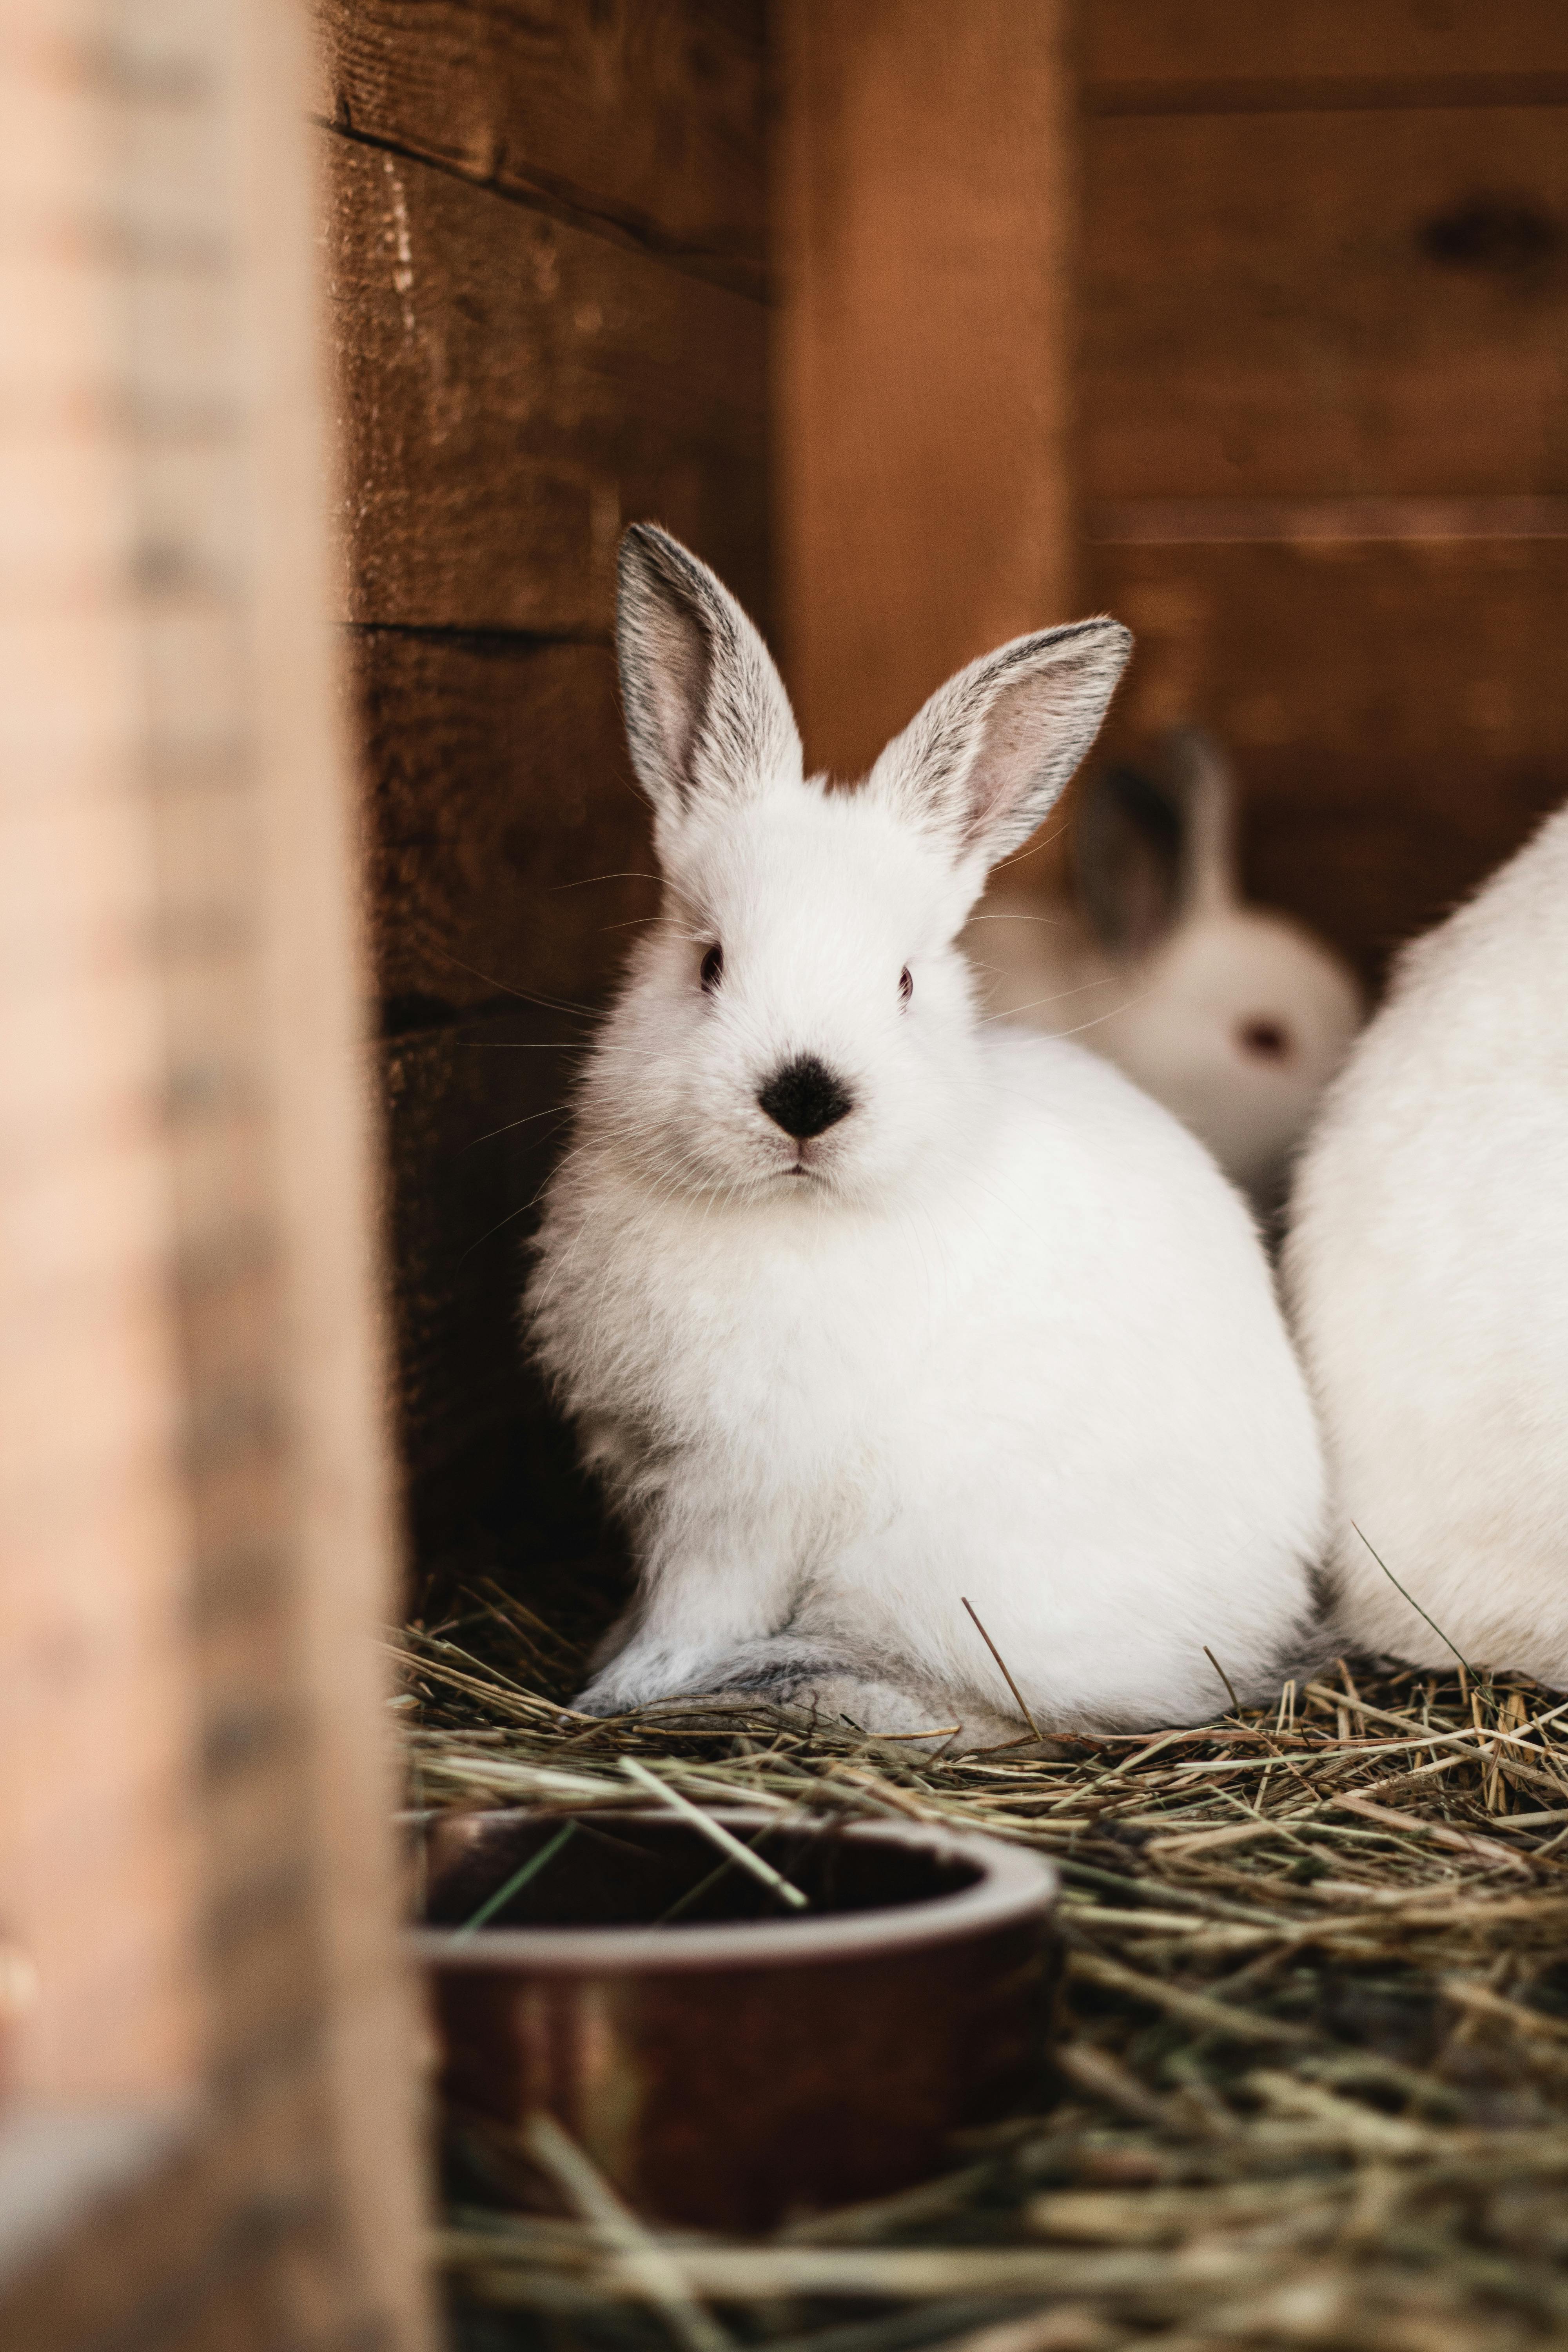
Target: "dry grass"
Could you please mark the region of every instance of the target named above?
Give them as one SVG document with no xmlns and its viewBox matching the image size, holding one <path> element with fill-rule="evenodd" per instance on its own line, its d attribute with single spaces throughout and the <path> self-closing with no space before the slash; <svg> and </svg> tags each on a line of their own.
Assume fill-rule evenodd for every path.
<svg viewBox="0 0 1568 2352">
<path fill-rule="evenodd" d="M 405 1722 L 418 1803 L 527 1802 L 571 1815 L 637 1799 L 623 1755 L 700 1807 L 728 1801 L 949 1822 L 1037 1847 L 1061 1866 L 1068 1964 L 1057 2100 L 955 2150 L 952 2176 L 882 2206 L 802 2221 L 763 2242 L 653 2235 L 561 2173 L 562 2220 L 453 2210 L 441 2242 L 466 2347 L 773 2345 L 854 2352 L 963 2343 L 972 2352 L 1111 2352 L 1115 2347 L 1321 2347 L 1342 2352 L 1500 2352 L 1568 2340 L 1568 1701 L 1521 1681 L 1493 1685 L 1352 1664 L 1268 1716 L 1230 1714 L 1200 1729 L 943 1761 L 852 1732 L 700 1707 L 599 1726 L 563 1710 L 579 1661 L 569 1646 L 491 1588 L 457 1625 L 409 1634 Z"/>
</svg>

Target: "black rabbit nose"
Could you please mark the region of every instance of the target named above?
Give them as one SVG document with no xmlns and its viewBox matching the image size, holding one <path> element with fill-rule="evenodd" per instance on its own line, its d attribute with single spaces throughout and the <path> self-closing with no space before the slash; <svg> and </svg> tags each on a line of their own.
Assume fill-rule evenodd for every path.
<svg viewBox="0 0 1568 2352">
<path fill-rule="evenodd" d="M 778 1070 L 758 1092 L 757 1100 L 767 1116 L 792 1138 L 802 1141 L 814 1138 L 844 1118 L 853 1108 L 853 1098 L 844 1086 L 818 1058 L 808 1055 L 796 1058 Z"/>
</svg>

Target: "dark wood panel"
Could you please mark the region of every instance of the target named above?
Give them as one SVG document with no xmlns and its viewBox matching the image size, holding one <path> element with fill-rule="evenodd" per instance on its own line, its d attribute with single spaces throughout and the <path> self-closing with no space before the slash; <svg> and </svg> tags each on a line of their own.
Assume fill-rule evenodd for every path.
<svg viewBox="0 0 1568 2352">
<path fill-rule="evenodd" d="M 479 1576 L 497 1574 L 529 1595 L 554 1623 L 591 1632 L 613 1615 L 625 1567 L 620 1540 L 606 1528 L 597 1492 L 577 1467 L 574 1440 L 524 1355 L 518 1309 L 541 1188 L 563 1141 L 563 1108 L 577 1060 L 551 1042 L 566 1034 L 556 1021 L 521 1010 L 508 1016 L 405 1036 L 384 1048 L 389 1149 L 388 1234 L 395 1262 L 395 1399 L 417 1609 L 444 1609 Z"/>
<path fill-rule="evenodd" d="M 1087 125 L 1082 404 L 1085 492 L 1095 501 L 1182 496 L 1255 498 L 1535 495 L 1568 492 L 1568 110 L 1521 110 L 1120 119 Z"/>
<path fill-rule="evenodd" d="M 763 0 L 317 0 L 320 110 L 346 129 L 431 158 L 486 185 L 601 218 L 684 265 L 721 274 L 757 292 L 766 268 Z"/>
<path fill-rule="evenodd" d="M 331 290 L 348 498 L 349 616 L 365 622 L 596 634 L 612 625 L 615 551 L 624 521 L 660 519 L 712 562 L 756 612 L 766 604 L 765 313 L 749 299 L 673 270 L 647 256 L 511 204 L 432 168 L 329 134 Z"/>
<path fill-rule="evenodd" d="M 1391 950 L 1429 924 L 1521 843 L 1542 814 L 1568 798 L 1568 668 L 1561 659 L 1562 614 L 1568 606 L 1568 542 L 1486 542 L 1444 546 L 1105 548 L 1091 551 L 1094 598 L 1134 628 L 1139 649 L 1106 738 L 1108 752 L 1145 751 L 1165 727 L 1194 719 L 1233 748 L 1247 793 L 1243 858 L 1252 892 L 1318 926 L 1376 980 Z"/>
<path fill-rule="evenodd" d="M 608 649 L 502 637 L 467 639 L 367 630 L 354 638 L 356 689 L 367 800 L 367 847 L 377 974 L 388 1026 L 398 1030 L 493 1004 L 509 990 L 574 1005 L 602 1001 L 639 922 L 657 908 L 647 806 L 633 785 Z"/>
<path fill-rule="evenodd" d="M 390 1163 L 389 1232 L 395 1265 L 398 1401 L 405 1464 L 416 1479 L 442 1466 L 483 1433 L 516 1426 L 538 1414 L 537 1391 L 525 1370 L 517 1315 L 536 1199 L 558 1149 L 581 1027 L 520 1006 L 515 1013 L 412 1034 L 386 1043 L 383 1062 Z"/>
<path fill-rule="evenodd" d="M 1291 81 L 1342 85 L 1361 79 L 1395 81 L 1568 73 L 1568 14 L 1557 0 L 1310 0 L 1310 5 L 1258 5 L 1257 0 L 1087 0 L 1083 12 L 1083 57 L 1086 93 L 1091 106 L 1110 91 L 1139 87 L 1175 102 L 1196 84 L 1220 93 L 1228 86 Z"/>
</svg>

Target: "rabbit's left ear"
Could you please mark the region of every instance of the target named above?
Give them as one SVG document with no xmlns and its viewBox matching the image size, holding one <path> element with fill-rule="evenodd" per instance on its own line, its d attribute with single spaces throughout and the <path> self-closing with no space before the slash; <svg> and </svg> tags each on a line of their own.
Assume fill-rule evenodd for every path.
<svg viewBox="0 0 1568 2352">
<path fill-rule="evenodd" d="M 660 840 L 677 828 L 705 795 L 742 798 L 769 782 L 802 774 L 802 750 L 784 688 L 760 634 L 714 573 L 674 538 L 651 524 L 629 527 L 621 543 L 616 639 L 623 708 L 634 767 L 655 811 Z"/>
<path fill-rule="evenodd" d="M 1211 738 L 1191 726 L 1175 730 L 1167 740 L 1163 777 L 1121 764 L 1103 770 L 1089 779 L 1079 801 L 1073 836 L 1073 859 L 1081 903 L 1100 944 L 1111 954 L 1132 958 L 1149 955 L 1181 924 L 1233 906 L 1239 900 L 1234 853 L 1235 784 L 1229 764 Z"/>
<path fill-rule="evenodd" d="M 945 841 L 956 864 L 988 867 L 1027 838 L 1058 799 L 1091 744 L 1132 647 L 1131 635 L 1113 619 L 1095 618 L 1017 639 L 962 670 L 929 699 L 908 727 L 886 747 L 870 773 L 866 789 Z"/>
</svg>

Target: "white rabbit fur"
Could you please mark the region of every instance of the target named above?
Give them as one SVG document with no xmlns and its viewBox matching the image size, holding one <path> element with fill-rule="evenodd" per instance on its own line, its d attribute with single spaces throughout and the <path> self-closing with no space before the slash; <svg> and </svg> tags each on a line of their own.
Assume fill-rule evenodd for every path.
<svg viewBox="0 0 1568 2352">
<path fill-rule="evenodd" d="M 1341 1625 L 1356 1643 L 1432 1667 L 1451 1666 L 1456 1648 L 1474 1665 L 1526 1672 L 1553 1685 L 1568 1685 L 1568 809 L 1557 814 L 1471 902 L 1404 954 L 1391 992 L 1331 1091 L 1294 1188 L 1285 1263 L 1294 1314 L 1322 1412 L 1334 1494 L 1332 1570 Z"/>
<path fill-rule="evenodd" d="M 1361 990 L 1348 966 L 1320 939 L 1289 918 L 1245 903 L 1238 888 L 1233 850 L 1235 785 L 1227 765 L 1208 738 L 1183 729 L 1170 741 L 1168 788 L 1121 769 L 1091 778 L 1074 827 L 1077 897 L 1035 898 L 1003 881 L 987 891 L 963 941 L 988 982 L 987 1011 L 1053 1034 L 1071 1034 L 1114 1063 L 1191 1128 L 1264 1215 L 1278 1211 L 1291 1160 L 1324 1089 L 1344 1061 L 1364 1016 Z"/>
<path fill-rule="evenodd" d="M 1202 1718 L 1224 1703 L 1205 1643 L 1245 1697 L 1263 1695 L 1308 1617 L 1323 1496 L 1317 1432 L 1248 1213 L 1197 1142 L 1114 1070 L 1069 1044 L 978 1028 L 957 934 L 990 862 L 1031 832 L 1093 737 L 1131 640 L 1099 620 L 1016 641 L 942 688 L 853 793 L 805 779 L 788 700 L 760 637 L 711 573 L 665 535 L 641 525 L 623 543 L 619 649 L 633 760 L 653 803 L 666 898 L 588 1062 L 571 1149 L 550 1188 L 526 1306 L 533 1343 L 636 1544 L 640 1586 L 579 1704 L 604 1714 L 687 1693 L 746 1692 L 901 1734 L 961 1723 L 971 1746 L 1022 1728 L 963 1600 L 970 1599 L 1039 1723 L 1086 1727 Z M 808 1053 L 844 1086 L 854 1109 L 802 1141 L 763 1112 L 758 1088 Z M 723 976 L 705 990 L 702 959 L 719 943 Z"/>
</svg>

